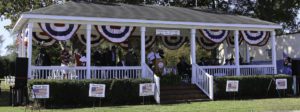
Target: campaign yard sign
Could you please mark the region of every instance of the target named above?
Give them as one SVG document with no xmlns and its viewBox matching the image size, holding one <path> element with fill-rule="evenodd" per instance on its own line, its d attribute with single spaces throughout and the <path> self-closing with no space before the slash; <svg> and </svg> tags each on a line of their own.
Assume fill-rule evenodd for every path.
<svg viewBox="0 0 300 112">
<path fill-rule="evenodd" d="M 49 97 L 49 85 L 33 85 L 32 88 L 32 98 L 41 99 L 48 99 Z"/>
<path fill-rule="evenodd" d="M 154 91 L 155 85 L 154 83 L 144 83 L 140 84 L 139 88 L 140 86 L 139 91 L 139 96 L 150 96 L 154 95 Z"/>
<path fill-rule="evenodd" d="M 226 87 L 226 92 L 238 92 L 239 86 L 239 81 L 237 80 L 227 80 Z"/>
<path fill-rule="evenodd" d="M 89 84 L 89 97 L 105 97 L 105 84 Z"/>
<path fill-rule="evenodd" d="M 276 89 L 287 89 L 287 79 L 276 79 Z"/>
</svg>

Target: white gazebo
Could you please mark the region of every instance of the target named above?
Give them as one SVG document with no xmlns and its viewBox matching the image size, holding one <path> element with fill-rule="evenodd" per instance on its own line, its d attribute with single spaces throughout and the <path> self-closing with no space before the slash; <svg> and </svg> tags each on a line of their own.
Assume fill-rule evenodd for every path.
<svg viewBox="0 0 300 112">
<path fill-rule="evenodd" d="M 66 70 L 72 75 L 70 79 L 90 79 L 99 78 L 103 79 L 114 78 L 152 78 L 156 85 L 156 94 L 155 98 L 159 103 L 159 77 L 156 77 L 153 72 L 146 63 L 146 47 L 151 46 L 152 38 L 167 38 L 163 40 L 167 45 L 171 45 L 182 42 L 180 38 L 185 37 L 189 39 L 191 47 L 190 55 L 192 68 L 192 83 L 197 85 L 210 99 L 213 99 L 213 77 L 222 74 L 222 76 L 231 75 L 238 75 L 277 74 L 276 63 L 276 56 L 275 29 L 280 29 L 282 26 L 269 22 L 242 16 L 206 12 L 196 9 L 191 9 L 175 7 L 150 6 L 146 5 L 110 4 L 99 4 L 83 2 L 74 2 L 70 1 L 63 4 L 53 5 L 43 8 L 26 12 L 21 15 L 12 32 L 21 34 L 20 38 L 28 38 L 28 47 L 24 45 L 24 39 L 20 39 L 19 50 L 19 57 L 27 57 L 29 61 L 28 68 L 28 79 L 41 79 L 47 77 L 53 79 L 60 79 L 61 71 Z M 77 67 L 45 66 L 36 66 L 32 64 L 32 47 L 33 41 L 44 40 L 48 46 L 57 41 L 73 38 L 79 34 L 84 35 L 84 39 L 86 46 L 86 53 L 87 61 L 86 66 Z M 98 41 L 91 36 L 98 35 L 98 37 L 105 38 L 110 41 L 116 43 L 122 43 L 128 38 L 140 38 L 141 54 L 140 66 L 119 67 L 113 66 L 99 67 L 91 65 L 91 48 L 95 45 L 91 42 Z M 222 44 L 225 49 L 229 45 L 226 40 L 230 41 L 230 38 L 234 47 L 234 65 L 204 66 L 197 65 L 196 60 L 196 41 L 202 46 L 208 49 L 216 44 Z M 240 65 L 239 57 L 240 47 L 240 39 L 245 42 L 247 54 L 249 46 L 258 46 L 271 41 L 272 63 L 261 65 Z M 47 34 L 43 36 L 34 36 L 42 32 Z M 175 35 L 171 39 L 169 35 Z M 249 55 L 247 55 L 247 61 L 249 61 Z"/>
</svg>

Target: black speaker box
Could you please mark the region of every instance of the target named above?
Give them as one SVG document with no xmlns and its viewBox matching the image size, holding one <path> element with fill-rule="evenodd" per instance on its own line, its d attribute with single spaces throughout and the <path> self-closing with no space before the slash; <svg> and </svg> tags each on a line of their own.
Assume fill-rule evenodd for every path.
<svg viewBox="0 0 300 112">
<path fill-rule="evenodd" d="M 28 58 L 18 57 L 17 59 L 16 57 L 15 73 L 16 73 L 15 78 L 16 78 L 15 81 L 15 87 L 17 88 L 21 88 L 26 87 L 27 83 L 28 69 Z"/>
<path fill-rule="evenodd" d="M 292 74 L 298 76 L 300 76 L 300 60 L 293 60 L 292 63 Z"/>
</svg>

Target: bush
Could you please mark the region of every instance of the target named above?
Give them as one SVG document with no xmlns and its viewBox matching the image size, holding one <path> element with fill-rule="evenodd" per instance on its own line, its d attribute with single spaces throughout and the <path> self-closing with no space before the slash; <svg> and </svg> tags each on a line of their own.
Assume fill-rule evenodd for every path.
<svg viewBox="0 0 300 112">
<path fill-rule="evenodd" d="M 133 104 L 137 104 L 141 102 L 143 97 L 139 97 L 139 84 L 142 83 L 147 83 L 151 82 L 151 80 L 145 79 L 124 79 L 106 80 L 102 80 L 98 79 L 96 80 L 31 80 L 27 83 L 30 91 L 32 87 L 32 85 L 43 84 L 49 84 L 50 88 L 50 98 L 46 100 L 46 106 L 60 106 L 58 107 L 65 106 L 76 106 L 74 107 L 83 106 L 89 106 L 93 105 L 94 100 L 97 104 L 99 102 L 99 98 L 94 98 L 88 97 L 88 93 L 89 85 L 90 83 L 101 84 L 105 84 L 106 86 L 106 91 L 105 96 L 107 96 L 100 101 L 104 105 L 112 105 Z"/>
<path fill-rule="evenodd" d="M 256 76 L 233 76 L 219 77 L 215 77 L 214 80 L 214 95 L 215 99 L 232 99 L 233 97 L 233 93 L 227 93 L 226 90 L 226 81 L 229 80 L 239 80 L 239 92 L 234 94 L 237 99 L 238 98 L 258 98 L 273 97 L 277 97 L 279 96 L 277 90 L 276 92 L 276 88 L 275 81 L 272 82 L 269 91 L 268 90 L 269 85 L 271 80 L 272 80 L 273 76 L 269 75 L 258 75 Z M 290 93 L 292 93 L 292 77 L 285 75 L 277 75 L 273 78 L 277 79 L 278 78 L 287 78 L 288 88 L 287 90 L 279 90 L 280 96 L 285 96 Z"/>
</svg>

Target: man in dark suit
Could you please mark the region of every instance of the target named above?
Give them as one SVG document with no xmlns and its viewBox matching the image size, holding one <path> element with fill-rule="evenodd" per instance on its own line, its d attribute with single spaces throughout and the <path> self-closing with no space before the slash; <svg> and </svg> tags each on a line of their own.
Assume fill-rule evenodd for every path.
<svg viewBox="0 0 300 112">
<path fill-rule="evenodd" d="M 117 55 L 116 51 L 116 47 L 114 45 L 113 47 L 112 45 L 111 50 L 108 50 L 108 48 L 105 54 L 106 54 L 105 56 L 106 58 L 105 57 L 107 64 L 106 62 L 107 66 L 116 66 Z"/>
<path fill-rule="evenodd" d="M 180 61 L 177 65 L 177 69 L 178 73 L 182 78 L 183 80 L 187 80 L 189 82 L 191 78 L 191 65 L 187 63 L 184 57 L 182 57 L 184 56 L 180 57 Z"/>
</svg>

